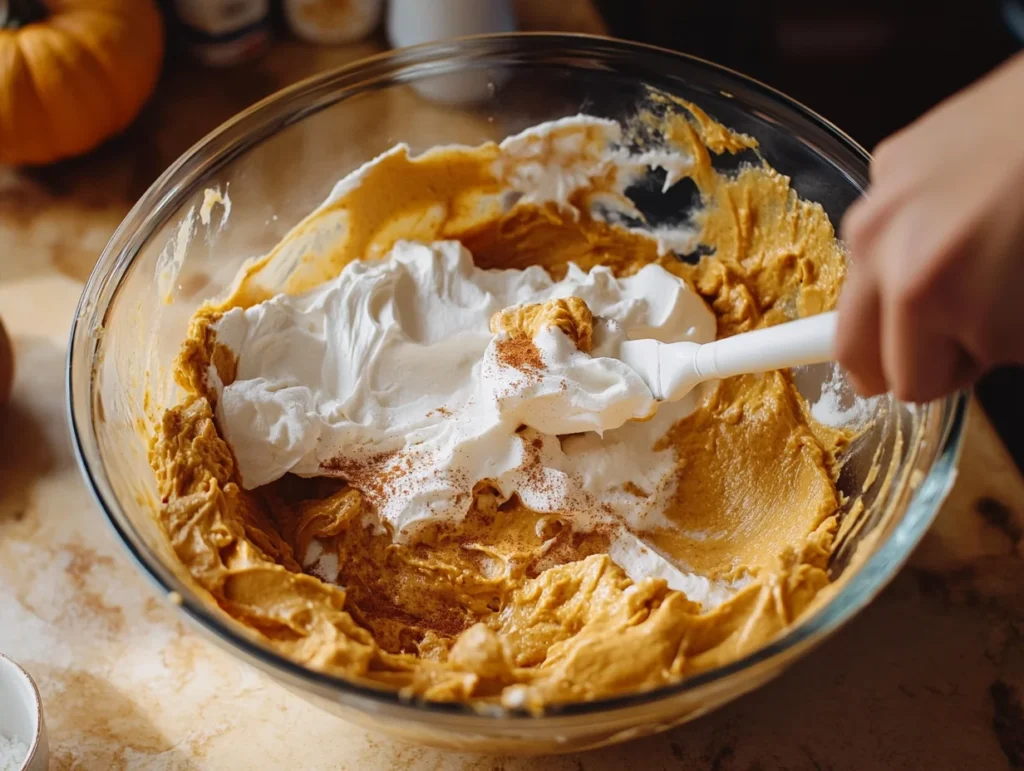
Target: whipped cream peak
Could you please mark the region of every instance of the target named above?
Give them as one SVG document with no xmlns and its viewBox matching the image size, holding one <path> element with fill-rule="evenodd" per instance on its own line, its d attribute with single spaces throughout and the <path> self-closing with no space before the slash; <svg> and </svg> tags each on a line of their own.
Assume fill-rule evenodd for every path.
<svg viewBox="0 0 1024 771">
<path fill-rule="evenodd" d="M 590 116 L 578 115 L 540 124 L 503 140 L 499 146 L 500 154 L 494 165 L 495 175 L 520 196 L 524 203 L 556 202 L 565 208 L 575 208 L 568 202 L 578 191 L 595 189 L 595 179 L 612 175 L 614 192 L 622 193 L 641 169 L 628 161 L 628 154 L 614 151 L 622 142 L 622 128 L 617 121 Z"/>
<path fill-rule="evenodd" d="M 601 435 L 608 430 L 618 428 L 631 420 L 648 418 L 656 411 L 657 404 L 648 386 L 636 372 L 615 356 L 615 352 L 626 337 L 625 330 L 613 320 L 599 319 L 594 331 L 598 343 L 590 354 L 579 350 L 575 341 L 560 328 L 551 326 L 540 329 L 533 338 L 509 337 L 507 333 L 499 333 L 484 354 L 481 377 L 487 398 L 494 400 L 501 415 L 512 422 L 535 429 L 542 433 L 561 435 L 593 431 Z M 509 361 L 509 356 L 502 353 L 510 344 L 525 343 L 534 353 L 519 354 L 526 362 Z"/>
<path fill-rule="evenodd" d="M 431 243 L 399 242 L 382 261 L 353 261 L 334 279 L 302 295 L 279 295 L 260 304 L 226 311 L 213 326 L 218 342 L 233 351 L 237 364 L 234 382 L 223 385 L 212 367 L 207 376 L 217 393 L 217 422 L 235 454 L 242 483 L 251 490 L 290 473 L 305 476 L 341 475 L 360 488 L 400 537 L 425 521 L 457 521 L 470 510 L 474 485 L 486 479 L 506 498 L 516 493 L 527 507 L 543 512 L 563 512 L 585 521 L 616 516 L 638 527 L 661 515 L 655 501 L 671 482 L 672 452 L 652 449 L 668 428 L 694 408 L 697 396 L 658 408 L 644 381 L 614 354 L 626 339 L 710 341 L 715 336 L 715 317 L 683 281 L 654 263 L 623 279 L 600 266 L 587 272 L 572 264 L 559 282 L 538 266 L 520 270 L 486 270 L 476 267 L 469 252 L 457 241 Z M 505 310 L 572 298 L 592 313 L 592 348 L 588 354 L 559 325 L 541 325 L 532 336 L 490 331 L 491 318 Z M 649 491 L 645 497 L 626 492 L 627 487 Z"/>
</svg>

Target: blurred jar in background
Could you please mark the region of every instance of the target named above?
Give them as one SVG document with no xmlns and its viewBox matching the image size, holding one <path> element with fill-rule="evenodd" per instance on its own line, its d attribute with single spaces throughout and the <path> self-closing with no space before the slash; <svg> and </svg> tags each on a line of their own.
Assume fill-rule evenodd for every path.
<svg viewBox="0 0 1024 771">
<path fill-rule="evenodd" d="M 517 31 L 518 22 L 512 0 L 389 0 L 386 27 L 389 42 L 395 49 L 460 36 L 489 33 L 504 33 Z M 413 88 L 423 97 L 433 102 L 450 105 L 467 105 L 491 99 L 506 79 L 506 73 L 499 69 L 484 70 L 468 68 L 458 73 L 448 73 L 439 79 L 421 78 L 414 81 Z"/>
<path fill-rule="evenodd" d="M 270 0 L 174 0 L 173 7 L 176 16 L 183 30 L 187 45 L 194 55 L 205 64 L 213 66 L 229 66 L 250 59 L 265 50 L 270 40 Z"/>
<path fill-rule="evenodd" d="M 376 28 L 380 21 L 385 0 L 283 0 L 283 8 L 285 17 L 293 33 L 300 39 L 319 44 L 341 44 L 362 40 Z"/>
<path fill-rule="evenodd" d="M 477 34 L 511 32 L 517 30 L 517 21 L 511 0 L 390 0 L 387 25 L 388 37 L 392 46 L 398 48 L 454 37 Z"/>
</svg>

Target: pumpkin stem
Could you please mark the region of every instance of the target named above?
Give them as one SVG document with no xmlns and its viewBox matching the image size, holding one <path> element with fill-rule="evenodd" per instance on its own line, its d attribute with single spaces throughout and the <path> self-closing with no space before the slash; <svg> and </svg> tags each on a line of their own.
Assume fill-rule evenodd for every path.
<svg viewBox="0 0 1024 771">
<path fill-rule="evenodd" d="M 47 15 L 46 9 L 40 0 L 0 0 L 0 28 L 15 29 L 43 20 Z"/>
</svg>

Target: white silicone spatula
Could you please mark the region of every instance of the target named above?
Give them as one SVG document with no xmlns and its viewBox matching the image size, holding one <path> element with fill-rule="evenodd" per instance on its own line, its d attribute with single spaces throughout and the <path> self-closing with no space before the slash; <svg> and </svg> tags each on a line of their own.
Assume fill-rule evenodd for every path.
<svg viewBox="0 0 1024 771">
<path fill-rule="evenodd" d="M 689 342 L 663 343 L 651 339 L 627 341 L 621 345 L 619 358 L 639 374 L 658 400 L 677 401 L 703 381 L 832 361 L 834 357 L 837 313 L 829 312 L 733 336 L 706 344 Z"/>
</svg>

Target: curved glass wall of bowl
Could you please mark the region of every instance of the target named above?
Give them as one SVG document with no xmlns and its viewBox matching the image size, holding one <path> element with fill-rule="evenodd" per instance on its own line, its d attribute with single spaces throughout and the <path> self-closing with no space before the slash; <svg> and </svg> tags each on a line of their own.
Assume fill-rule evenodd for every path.
<svg viewBox="0 0 1024 771">
<path fill-rule="evenodd" d="M 123 545 L 162 592 L 181 596 L 180 612 L 232 654 L 249 661 L 322 706 L 356 721 L 418 741 L 488 751 L 566 751 L 625 739 L 686 720 L 763 682 L 842 624 L 881 590 L 925 531 L 952 479 L 966 401 L 963 395 L 919 408 L 882 398 L 874 404 L 870 428 L 850 449 L 839 485 L 853 500 L 862 493 L 875 459 L 894 468 L 891 486 L 867 485 L 866 513 L 845 527 L 831 568 L 840 585 L 833 598 L 770 644 L 733 663 L 656 691 L 583 704 L 555 705 L 540 720 L 495 707 L 482 714 L 461 704 L 406 704 L 399 697 L 297 666 L 258 642 L 207 605 L 177 564 L 154 518 L 155 488 L 142 427 L 150 424 L 145 385 L 149 376 L 151 406 L 167 404 L 175 394 L 169 368 L 193 312 L 202 302 L 225 289 L 244 261 L 267 251 L 326 196 L 337 179 L 401 140 L 417 152 L 439 144 L 474 144 L 503 137 L 534 124 L 579 113 L 622 119 L 652 87 L 694 102 L 724 124 L 758 138 L 767 161 L 791 179 L 800 196 L 820 202 L 835 223 L 867 184 L 868 154 L 828 122 L 770 88 L 725 69 L 677 53 L 600 38 L 558 35 L 513 35 L 457 40 L 381 55 L 295 85 L 250 108 L 197 144 L 154 183 L 117 229 L 87 284 L 72 333 L 68 376 L 70 420 L 82 470 Z M 424 98 L 409 84 L 463 77 L 466 72 L 484 73 L 496 88 L 474 103 L 442 104 Z M 797 371 L 798 386 L 812 403 L 827 402 L 841 416 L 853 396 L 843 373 L 825 365 Z M 662 211 L 638 188 L 635 201 L 653 221 L 672 221 L 691 204 L 686 189 Z M 216 202 L 206 209 L 208 190 L 231 201 L 231 208 Z"/>
</svg>

